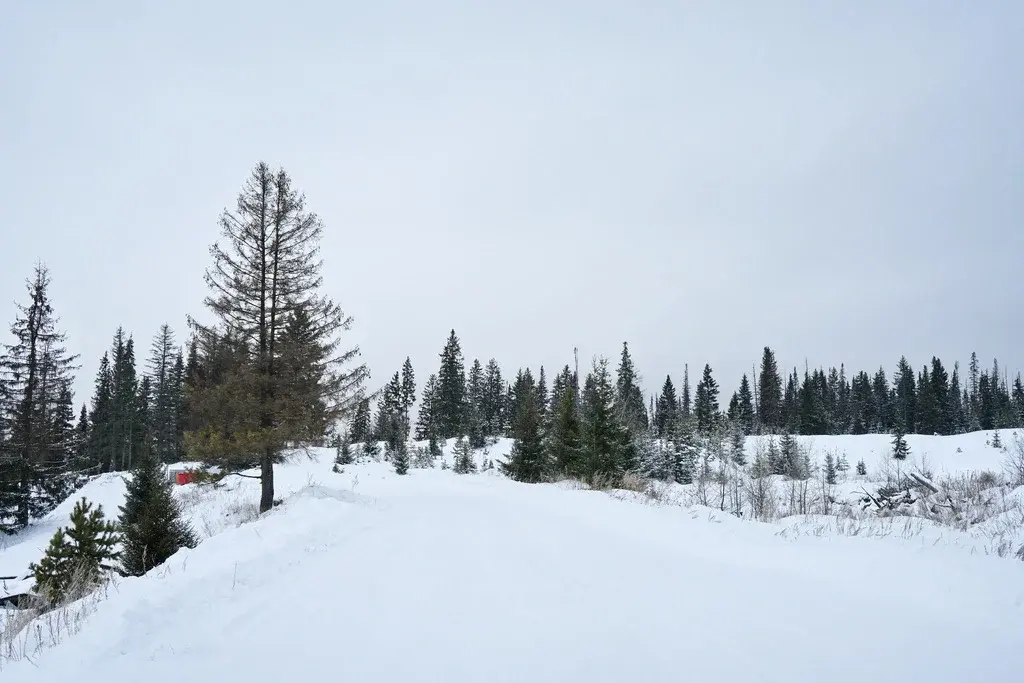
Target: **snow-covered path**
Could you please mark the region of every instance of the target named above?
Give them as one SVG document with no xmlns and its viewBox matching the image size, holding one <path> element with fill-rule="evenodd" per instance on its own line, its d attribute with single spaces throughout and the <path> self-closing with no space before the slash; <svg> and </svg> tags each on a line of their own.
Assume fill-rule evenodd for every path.
<svg viewBox="0 0 1024 683">
<path fill-rule="evenodd" d="M 950 682 L 1019 680 L 1024 667 L 1024 570 L 1020 563 L 852 538 L 783 540 L 772 527 L 723 518 L 717 524 L 700 512 L 615 501 L 605 494 L 517 484 L 492 477 L 457 477 L 446 472 L 416 471 L 407 478 L 375 476 L 371 465 L 352 494 L 351 475 L 336 476 L 291 498 L 285 506 L 257 522 L 226 531 L 172 561 L 164 576 L 125 581 L 78 635 L 30 663 L 13 663 L 2 674 L 4 681 L 62 683 L 70 679 L 115 683 L 311 681 L 517 681 L 711 681 Z"/>
</svg>

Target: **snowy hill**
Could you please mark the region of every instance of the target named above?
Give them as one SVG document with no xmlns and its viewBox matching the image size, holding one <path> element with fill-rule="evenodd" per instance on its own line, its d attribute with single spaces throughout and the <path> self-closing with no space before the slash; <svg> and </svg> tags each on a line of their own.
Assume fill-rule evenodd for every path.
<svg viewBox="0 0 1024 683">
<path fill-rule="evenodd" d="M 386 462 L 350 465 L 340 474 L 331 471 L 332 451 L 279 468 L 276 479 L 283 506 L 256 520 L 256 482 L 234 479 L 222 490 L 186 485 L 176 491 L 203 541 L 195 550 L 184 550 L 146 577 L 125 579 L 81 610 L 81 629 L 48 648 L 53 618 L 8 639 L 3 681 L 33 683 L 83 679 L 109 682 L 335 680 L 384 681 L 787 681 L 1016 681 L 1024 667 L 1024 563 L 986 554 L 964 535 L 944 527 L 943 542 L 922 542 L 923 532 L 856 537 L 838 530 L 792 532 L 806 522 L 794 518 L 766 524 L 743 520 L 719 510 L 687 504 L 656 504 L 621 491 L 613 495 L 562 484 L 530 485 L 508 481 L 493 470 L 472 476 L 419 468 L 400 478 Z M 1002 452 L 984 444 L 992 435 L 974 434 L 953 437 L 908 437 L 913 456 L 928 454 L 929 467 L 949 474 L 999 469 Z M 65 521 L 73 501 L 0 549 L 0 571 L 21 571 L 40 554 L 54 528 Z M 870 466 L 864 485 L 886 464 L 888 437 L 814 437 L 803 444 L 815 454 L 834 447 Z M 108 474 L 79 492 L 114 514 L 124 492 L 121 477 Z M 499 459 L 510 447 L 504 440 L 491 450 Z"/>
</svg>

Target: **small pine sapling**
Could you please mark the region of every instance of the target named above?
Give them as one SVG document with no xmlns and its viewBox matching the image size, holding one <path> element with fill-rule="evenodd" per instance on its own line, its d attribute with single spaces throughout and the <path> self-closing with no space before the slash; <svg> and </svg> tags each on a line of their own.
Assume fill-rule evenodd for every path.
<svg viewBox="0 0 1024 683">
<path fill-rule="evenodd" d="M 115 549 L 120 540 L 115 523 L 105 520 L 101 505 L 95 508 L 83 497 L 75 506 L 70 518 L 71 526 L 65 529 L 59 529 L 53 536 L 45 554 L 38 564 L 33 562 L 29 567 L 35 578 L 35 590 L 50 606 L 82 597 L 100 583 L 104 575 L 114 570 L 113 562 L 119 558 L 119 554 Z"/>
<path fill-rule="evenodd" d="M 861 459 L 857 462 L 856 469 L 856 474 L 860 476 L 867 476 L 867 469 L 865 461 Z"/>
<path fill-rule="evenodd" d="M 465 437 L 461 437 L 457 441 L 453 449 L 454 462 L 453 467 L 454 472 L 460 474 L 465 474 L 476 471 L 476 467 L 473 458 L 473 450 L 469 440 Z"/>
<path fill-rule="evenodd" d="M 894 432 L 894 435 L 892 443 L 893 449 L 893 458 L 900 461 L 906 460 L 910 453 L 910 448 L 906 441 L 902 428 L 898 427 Z"/>
<path fill-rule="evenodd" d="M 835 459 L 831 453 L 826 453 L 824 465 L 824 469 L 825 483 L 829 485 L 835 485 L 837 482 L 837 471 Z"/>
<path fill-rule="evenodd" d="M 407 446 L 403 441 L 396 444 L 388 446 L 389 454 L 389 458 L 392 462 L 395 468 L 395 472 L 400 475 L 406 475 L 409 470 L 410 460 Z"/>
</svg>

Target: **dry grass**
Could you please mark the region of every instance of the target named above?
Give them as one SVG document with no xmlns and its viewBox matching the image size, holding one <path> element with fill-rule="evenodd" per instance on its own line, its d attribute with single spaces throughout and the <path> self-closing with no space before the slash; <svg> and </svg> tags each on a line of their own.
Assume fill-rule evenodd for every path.
<svg viewBox="0 0 1024 683">
<path fill-rule="evenodd" d="M 109 596 L 111 590 L 117 590 L 117 576 L 111 573 L 99 585 L 83 586 L 70 590 L 71 594 L 80 596 L 49 607 L 40 601 L 36 606 L 20 610 L 8 609 L 0 617 L 0 671 L 11 662 L 27 661 L 33 664 L 42 651 L 57 645 L 80 630 L 87 618 L 95 612 L 99 604 Z"/>
</svg>

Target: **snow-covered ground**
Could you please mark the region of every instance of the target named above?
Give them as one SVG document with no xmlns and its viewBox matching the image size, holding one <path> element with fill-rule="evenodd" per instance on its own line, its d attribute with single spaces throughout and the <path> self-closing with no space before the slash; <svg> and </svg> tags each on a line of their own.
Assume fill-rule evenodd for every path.
<svg viewBox="0 0 1024 683">
<path fill-rule="evenodd" d="M 562 484 L 528 485 L 509 481 L 493 471 L 475 475 L 416 469 L 401 478 L 385 463 L 350 464 L 341 475 L 331 472 L 332 451 L 321 451 L 317 460 L 298 459 L 275 475 L 282 506 L 256 520 L 256 482 L 235 479 L 222 490 L 186 485 L 176 491 L 203 541 L 195 550 L 184 550 L 146 577 L 123 579 L 90 605 L 79 630 L 48 649 L 46 628 L 25 628 L 14 642 L 22 656 L 2 664 L 3 682 L 62 683 L 69 679 L 128 682 L 331 680 L 386 681 L 784 681 L 788 683 L 928 680 L 932 683 L 1019 680 L 1024 667 L 1024 564 L 915 532 L 854 536 L 841 529 L 793 530 L 807 519 L 759 524 L 707 507 L 646 502 Z M 908 438 L 914 455 L 928 452 L 930 468 L 949 473 L 999 469 L 1002 453 L 985 444 L 986 434 Z M 40 556 L 55 527 L 64 523 L 73 501 L 0 549 L 0 575 L 19 572 Z M 887 437 L 813 437 L 815 452 L 834 439 L 852 465 L 863 457 L 872 472 L 882 468 L 888 453 Z M 125 490 L 119 476 L 94 480 L 81 493 L 114 515 Z M 493 447 L 492 458 L 508 451 L 506 440 Z"/>
</svg>

